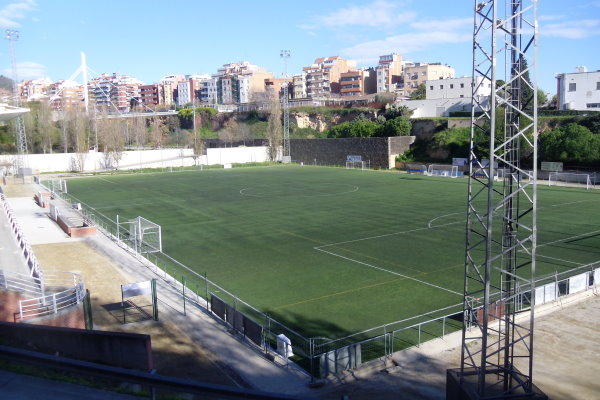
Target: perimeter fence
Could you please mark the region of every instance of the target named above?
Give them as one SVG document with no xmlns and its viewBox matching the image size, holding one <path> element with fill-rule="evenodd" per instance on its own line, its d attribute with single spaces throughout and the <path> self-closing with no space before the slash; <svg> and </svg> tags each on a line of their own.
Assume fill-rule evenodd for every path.
<svg viewBox="0 0 600 400">
<path fill-rule="evenodd" d="M 88 224 L 94 225 L 112 240 L 133 254 L 148 267 L 179 291 L 184 312 L 188 303 L 205 309 L 208 314 L 219 320 L 229 328 L 231 332 L 245 339 L 246 343 L 260 349 L 270 358 L 274 351 L 285 356 L 293 352 L 292 360 L 306 370 L 312 378 L 325 376 L 353 368 L 368 361 L 389 357 L 395 352 L 412 347 L 418 347 L 425 342 L 437 338 L 444 338 L 447 334 L 461 330 L 464 322 L 469 330 L 473 324 L 470 316 L 465 322 L 463 316 L 463 302 L 457 304 L 355 333 L 341 338 L 308 337 L 248 303 L 218 284 L 208 279 L 207 274 L 200 274 L 163 252 L 139 253 L 139 247 L 122 237 L 123 229 L 119 230 L 118 223 L 67 193 L 59 192 L 54 194 L 75 207 Z M 536 301 L 540 299 L 540 287 L 556 284 L 556 299 L 574 291 L 564 290 L 564 285 L 573 286 L 572 277 L 584 274 L 586 278 L 586 290 L 600 283 L 600 263 L 594 263 L 568 271 L 538 278 L 534 294 Z M 523 310 L 531 306 L 532 289 L 523 287 L 514 301 L 517 310 Z M 284 346 L 287 341 L 291 349 Z"/>
</svg>

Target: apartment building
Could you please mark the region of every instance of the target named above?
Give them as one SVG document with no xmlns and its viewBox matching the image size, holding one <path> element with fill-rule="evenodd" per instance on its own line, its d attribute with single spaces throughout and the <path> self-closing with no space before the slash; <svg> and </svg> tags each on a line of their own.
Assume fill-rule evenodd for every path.
<svg viewBox="0 0 600 400">
<path fill-rule="evenodd" d="M 18 84 L 18 92 L 20 96 L 20 101 L 37 101 L 49 97 L 48 93 L 50 86 L 54 83 L 48 78 L 40 78 L 42 79 L 30 80 L 26 80 Z"/>
<path fill-rule="evenodd" d="M 84 92 L 83 85 L 73 81 L 60 80 L 60 81 L 51 84 L 48 89 L 48 93 L 50 100 L 50 105 L 53 110 L 60 111 L 75 108 L 77 107 L 83 109 L 85 108 L 84 97 Z"/>
<path fill-rule="evenodd" d="M 340 94 L 340 82 L 341 74 L 346 72 L 350 69 L 355 68 L 356 63 L 353 61 L 346 60 L 338 56 L 331 56 L 333 57 L 317 58 L 311 66 L 302 68 L 306 76 L 306 93 L 308 98 L 318 98 L 329 97 L 333 94 Z"/>
<path fill-rule="evenodd" d="M 292 75 L 292 87 L 293 85 L 292 94 L 292 99 L 303 99 L 307 97 L 306 80 L 306 75 L 303 71 L 303 73 Z"/>
<path fill-rule="evenodd" d="M 340 95 L 343 97 L 352 97 L 368 95 L 376 92 L 377 84 L 377 74 L 374 68 L 353 70 L 341 74 L 339 83 L 340 85 Z"/>
<path fill-rule="evenodd" d="M 600 70 L 588 72 L 587 68 L 582 66 L 577 68 L 575 73 L 563 73 L 556 75 L 557 83 L 557 109 L 562 110 L 591 110 L 600 111 Z"/>
<path fill-rule="evenodd" d="M 164 77 L 163 77 L 159 83 L 159 94 L 160 98 L 159 102 L 160 104 L 169 105 L 175 104 L 175 94 L 177 90 L 178 83 L 186 78 L 182 75 L 169 75 Z"/>
<path fill-rule="evenodd" d="M 88 89 L 90 102 L 94 103 L 97 109 L 105 107 L 110 110 L 116 109 L 121 112 L 129 112 L 140 98 L 140 92 L 139 87 L 144 84 L 135 78 L 116 73 L 111 74 L 102 74 L 101 76 L 94 78 L 88 82 Z"/>
<path fill-rule="evenodd" d="M 160 95 L 159 84 L 151 84 L 149 85 L 140 85 L 139 89 L 140 95 L 140 101 L 143 106 L 147 107 L 151 107 L 160 104 Z"/>
<path fill-rule="evenodd" d="M 293 97 L 293 78 L 266 78 L 265 81 L 265 91 L 268 97 L 278 96 L 279 98 L 283 98 L 284 88 L 287 84 L 288 90 L 288 99 Z"/>
<path fill-rule="evenodd" d="M 402 57 L 395 53 L 392 54 L 380 56 L 379 62 L 376 68 L 376 82 L 377 86 L 376 93 L 395 92 L 396 84 L 402 81 L 403 68 Z"/>
<path fill-rule="evenodd" d="M 265 95 L 265 79 L 273 79 L 273 74 L 261 67 L 252 64 L 246 61 L 226 64 L 211 76 L 215 81 L 214 89 L 216 89 L 216 103 L 221 104 L 242 104 L 249 103 Z M 209 97 L 213 96 L 209 91 Z"/>
<path fill-rule="evenodd" d="M 399 94 L 408 97 L 417 89 L 420 84 L 424 84 L 428 80 L 434 80 L 451 78 L 455 78 L 455 69 L 446 64 L 436 63 L 405 63 L 403 75 L 404 79 L 400 89 Z"/>
<path fill-rule="evenodd" d="M 425 82 L 426 92 L 426 99 L 430 100 L 437 99 L 466 98 L 471 98 L 473 94 L 472 87 L 472 77 L 462 77 L 458 78 L 449 78 L 432 80 L 428 80 Z M 490 96 L 492 89 L 489 79 L 483 80 L 485 79 L 481 76 L 476 77 L 475 90 L 475 96 Z"/>
<path fill-rule="evenodd" d="M 177 105 L 181 107 L 187 104 L 194 103 L 199 103 L 208 100 L 208 84 L 211 80 L 210 75 L 188 75 L 185 80 L 178 82 L 177 89 Z M 204 100 L 202 97 L 204 93 Z"/>
</svg>

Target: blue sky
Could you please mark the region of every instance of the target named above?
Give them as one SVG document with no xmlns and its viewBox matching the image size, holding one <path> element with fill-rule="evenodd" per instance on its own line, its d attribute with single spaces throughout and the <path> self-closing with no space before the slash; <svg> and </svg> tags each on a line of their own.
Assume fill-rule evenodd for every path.
<svg viewBox="0 0 600 400">
<path fill-rule="evenodd" d="M 288 74 L 296 73 L 319 57 L 338 55 L 358 62 L 358 66 L 375 66 L 379 55 L 397 52 L 410 61 L 447 63 L 456 69 L 457 76 L 471 75 L 473 8 L 473 0 L 375 0 L 371 1 L 333 0 L 305 0 L 298 2 L 275 0 L 232 0 L 219 2 L 200 0 L 0 0 L 0 28 L 20 30 L 20 38 L 16 44 L 16 56 L 19 67 L 19 80 L 49 76 L 53 80 L 68 79 L 80 64 L 80 51 L 85 52 L 89 66 L 97 73 L 117 72 L 135 77 L 147 83 L 155 83 L 168 74 L 212 74 L 225 63 L 245 60 L 266 68 L 277 76 L 281 76 L 284 68 L 279 50 L 289 49 Z M 572 72 L 576 66 L 585 65 L 590 70 L 600 70 L 600 0 L 539 0 L 539 86 L 549 93 L 555 93 L 555 73 Z M 8 40 L 0 46 L 0 73 L 11 77 Z"/>
</svg>

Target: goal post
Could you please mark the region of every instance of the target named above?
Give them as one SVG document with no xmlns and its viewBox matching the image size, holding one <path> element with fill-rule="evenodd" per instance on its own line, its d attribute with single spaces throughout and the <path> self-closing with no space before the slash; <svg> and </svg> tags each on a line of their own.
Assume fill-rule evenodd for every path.
<svg viewBox="0 0 600 400">
<path fill-rule="evenodd" d="M 347 155 L 346 164 L 346 169 L 354 169 L 358 168 L 362 169 L 366 169 L 367 164 L 362 158 L 362 156 L 358 155 Z"/>
<path fill-rule="evenodd" d="M 454 165 L 444 164 L 432 164 L 428 166 L 427 173 L 428 176 L 437 176 L 457 178 L 458 176 L 458 166 Z"/>
<path fill-rule="evenodd" d="M 119 239 L 130 243 L 131 247 L 135 248 L 135 251 L 141 254 L 149 253 L 162 252 L 162 234 L 160 225 L 140 216 L 134 219 L 121 222 L 120 223 L 117 215 L 117 221 L 118 235 Z"/>
<path fill-rule="evenodd" d="M 407 173 L 412 174 L 419 174 L 426 175 L 428 171 L 427 167 L 425 164 L 415 163 L 406 163 L 406 169 Z"/>
<path fill-rule="evenodd" d="M 553 172 L 549 172 L 548 185 L 551 186 L 563 186 L 584 187 L 589 190 L 592 186 L 592 180 L 590 174 L 584 173 Z"/>
</svg>

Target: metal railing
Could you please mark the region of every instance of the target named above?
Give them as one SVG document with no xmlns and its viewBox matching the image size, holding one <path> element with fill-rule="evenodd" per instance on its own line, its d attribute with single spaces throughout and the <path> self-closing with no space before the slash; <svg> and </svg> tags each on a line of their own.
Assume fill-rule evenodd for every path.
<svg viewBox="0 0 600 400">
<path fill-rule="evenodd" d="M 15 238 L 17 244 L 20 250 L 25 262 L 30 269 L 31 273 L 31 276 L 40 277 L 41 273 L 39 263 L 31 247 L 25 237 L 18 222 L 14 216 L 11 208 L 5 198 L 4 194 L 0 193 L 0 202 L 2 203 L 2 207 L 5 213 L 10 226 Z"/>
<path fill-rule="evenodd" d="M 63 271 L 47 271 L 43 274 L 43 278 L 30 277 L 26 275 L 4 271 L 0 270 L 0 288 L 17 292 L 25 296 L 30 298 L 19 300 L 18 306 L 19 310 L 18 317 L 19 321 L 45 316 L 57 313 L 62 310 L 78 304 L 83 301 L 86 294 L 84 283 L 82 278 L 79 274 Z"/>
<path fill-rule="evenodd" d="M 191 302 L 203 308 L 211 315 L 237 332 L 241 333 L 232 321 L 214 314 L 210 306 L 212 293 L 218 293 L 220 299 L 237 313 L 241 313 L 263 327 L 263 341 L 262 346 L 265 352 L 272 351 L 277 341 L 277 334 L 283 334 L 291 340 L 294 353 L 306 360 L 299 360 L 299 364 L 313 376 L 320 375 L 319 364 L 325 356 L 360 344 L 360 363 L 389 356 L 396 351 L 419 346 L 426 341 L 436 338 L 443 338 L 449 333 L 461 330 L 464 322 L 470 327 L 471 320 L 463 321 L 463 303 L 456 304 L 376 327 L 341 338 L 334 339 L 319 337 L 307 338 L 300 333 L 244 301 L 234 294 L 166 254 L 161 252 L 142 254 L 137 253 L 135 248 L 119 238 L 116 222 L 67 193 L 58 193 L 66 202 L 82 204 L 81 212 L 87 222 L 95 225 L 106 235 L 133 254 L 148 267 L 171 284 L 176 290 L 180 291 L 185 313 L 185 302 Z M 522 289 L 522 299 L 527 298 L 526 289 Z M 542 282 L 549 277 L 541 277 L 537 281 Z M 572 275 L 576 273 L 572 270 L 564 273 Z M 523 300 L 522 305 L 527 308 L 528 302 Z"/>
</svg>

